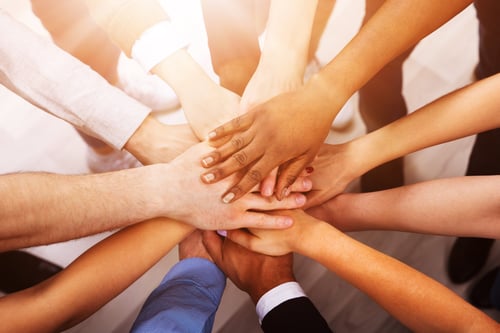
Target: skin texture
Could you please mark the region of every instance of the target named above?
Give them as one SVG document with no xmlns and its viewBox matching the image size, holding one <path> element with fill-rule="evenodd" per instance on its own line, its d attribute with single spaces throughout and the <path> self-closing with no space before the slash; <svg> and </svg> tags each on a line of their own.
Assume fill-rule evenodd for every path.
<svg viewBox="0 0 500 333">
<path fill-rule="evenodd" d="M 333 6 L 333 2 L 329 0 L 313 1 L 294 0 L 248 1 L 206 0 L 202 4 L 213 68 L 219 76 L 221 85 L 242 96 L 239 106 L 239 114 L 245 113 L 252 107 L 282 93 L 295 90 L 302 86 L 305 66 L 313 58 L 326 22 Z M 276 181 L 277 168 L 261 181 L 261 194 L 269 197 L 273 195 Z M 265 27 L 266 32 L 261 53 L 258 39 Z"/>
<path fill-rule="evenodd" d="M 368 295 L 411 330 L 417 332 L 496 332 L 500 330 L 500 325 L 441 284 L 408 266 L 351 238 L 324 222 L 316 219 L 300 211 L 296 210 L 286 212 L 294 217 L 295 223 L 293 227 L 282 231 L 260 230 L 251 230 L 251 233 L 239 230 L 229 232 L 227 237 L 243 246 L 269 255 L 281 255 L 291 252 L 297 252 L 317 261 Z"/>
<path fill-rule="evenodd" d="M 342 192 L 349 183 L 369 170 L 391 160 L 425 148 L 499 127 L 498 105 L 500 105 L 500 98 L 497 92 L 500 86 L 500 74 L 477 82 L 448 94 L 410 114 L 394 122 L 366 135 L 362 136 L 344 144 L 336 145 L 323 145 L 316 160 L 313 164 L 315 172 L 310 176 L 316 188 L 308 194 L 307 207 L 312 207 L 320 204 Z M 420 133 L 416 137 L 413 133 Z"/>
<path fill-rule="evenodd" d="M 129 227 L 105 239 L 84 253 L 65 269 L 53 277 L 31 288 L 0 298 L 0 318 L 4 323 L 0 328 L 0 332 L 51 332 L 65 330 L 84 320 L 120 293 L 149 269 L 179 242 L 193 231 L 192 227 L 176 221 L 165 219 L 155 219 Z M 141 242 L 136 241 L 141 238 Z"/>
<path fill-rule="evenodd" d="M 203 232 L 203 243 L 208 253 L 214 262 L 238 288 L 247 293 L 255 305 L 266 292 L 283 283 L 294 281 L 296 280 L 293 274 L 293 254 L 288 254 L 281 256 L 269 256 L 250 251 L 226 238 L 221 237 L 214 232 Z"/>
<path fill-rule="evenodd" d="M 329 126 L 348 98 L 389 62 L 466 7 L 471 1 L 458 0 L 441 4 L 431 0 L 403 2 L 388 0 L 342 51 L 326 66 L 300 89 L 292 93 L 282 94 L 251 110 L 247 113 L 215 129 L 209 136 L 216 148 L 212 153 L 201 157 L 205 162 L 209 156 L 211 161 L 205 165 L 214 176 L 212 183 L 240 170 L 245 170 L 242 178 L 221 195 L 235 201 L 271 172 L 276 167 L 280 166 L 276 192 L 279 198 L 283 198 L 287 188 L 301 171 L 312 162 L 328 133 Z M 233 137 L 226 143 L 218 146 L 217 141 L 228 136 Z"/>
<path fill-rule="evenodd" d="M 337 196 L 321 205 L 308 209 L 308 213 L 317 218 L 323 220 L 344 231 L 379 230 L 394 230 L 430 234 L 491 238 L 495 239 L 500 237 L 498 222 L 500 218 L 500 195 L 498 189 L 500 185 L 500 176 L 468 176 L 428 181 L 387 190 L 367 193 L 348 193 Z"/>
</svg>

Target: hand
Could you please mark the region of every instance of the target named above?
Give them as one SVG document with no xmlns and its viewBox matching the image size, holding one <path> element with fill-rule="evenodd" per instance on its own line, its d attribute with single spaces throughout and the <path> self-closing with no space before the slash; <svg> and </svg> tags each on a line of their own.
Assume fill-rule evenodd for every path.
<svg viewBox="0 0 500 333">
<path fill-rule="evenodd" d="M 278 64 L 273 63 L 269 65 L 269 61 L 263 61 L 262 59 L 246 88 L 241 99 L 240 108 L 243 114 L 250 109 L 272 98 L 279 94 L 296 90 L 302 85 L 302 77 L 301 72 L 296 70 L 290 66 L 284 66 L 284 68 Z M 261 182 L 261 194 L 265 196 L 272 196 L 274 193 L 278 171 L 277 167 Z"/>
<path fill-rule="evenodd" d="M 284 71 L 276 70 L 276 66 L 265 66 L 260 62 L 255 72 L 244 91 L 241 99 L 240 108 L 243 113 L 260 104 L 265 102 L 274 97 L 280 94 L 294 91 L 302 86 L 302 81 L 303 79 L 299 71 L 296 73 L 288 73 L 290 70 Z"/>
<path fill-rule="evenodd" d="M 196 229 L 189 235 L 185 239 L 180 242 L 178 246 L 178 250 L 179 260 L 191 258 L 202 258 L 213 262 L 213 261 L 210 255 L 203 244 L 203 236 L 200 230 Z"/>
<path fill-rule="evenodd" d="M 305 202 L 305 196 L 299 193 L 293 193 L 284 200 L 279 202 L 276 198 L 264 198 L 260 194 L 250 193 L 234 204 L 227 205 L 220 201 L 216 193 L 224 188 L 233 180 L 231 177 L 224 181 L 209 187 L 201 181 L 199 175 L 202 169 L 197 161 L 199 156 L 211 150 L 207 143 L 201 143 L 194 146 L 170 163 L 166 167 L 156 181 L 156 185 L 160 193 L 167 191 L 169 195 L 162 195 L 159 199 L 165 198 L 160 203 L 165 210 L 164 215 L 185 222 L 198 228 L 211 230 L 226 229 L 232 229 L 244 227 L 263 228 L 285 228 L 290 226 L 293 221 L 288 217 L 266 214 L 262 211 L 281 209 L 290 209 L 301 207 Z M 303 186 L 311 186 L 306 182 L 296 182 L 293 191 L 304 191 Z"/>
<path fill-rule="evenodd" d="M 219 237 L 215 232 L 205 231 L 203 234 L 203 242 L 208 252 L 216 264 L 238 288 L 248 293 L 255 304 L 268 291 L 281 284 L 295 280 L 293 273 L 293 255 L 289 254 L 282 256 L 268 256 L 256 253 L 248 250 L 226 238 Z"/>
<path fill-rule="evenodd" d="M 210 83 L 195 96 L 191 95 L 189 99 L 185 99 L 182 104 L 186 117 L 197 137 L 201 140 L 205 140 L 209 132 L 214 128 L 230 120 L 239 115 L 240 103 L 240 97 L 229 90 L 219 86 L 214 83 Z"/>
<path fill-rule="evenodd" d="M 281 230 L 250 229 L 249 231 L 239 229 L 227 232 L 227 238 L 240 245 L 250 250 L 264 254 L 274 256 L 278 256 L 287 254 L 291 252 L 296 252 L 298 247 L 302 241 L 302 237 L 307 234 L 309 228 L 313 223 L 318 222 L 323 223 L 310 216 L 301 210 L 289 210 L 271 213 L 273 214 L 286 215 L 294 219 L 294 224 L 289 228 Z"/>
<path fill-rule="evenodd" d="M 307 195 L 308 200 L 304 208 L 305 209 L 319 205 L 323 203 L 344 191 L 348 184 L 358 176 L 357 169 L 357 163 L 362 163 L 361 158 L 356 155 L 356 151 L 353 151 L 349 143 L 335 145 L 323 144 L 315 160 L 312 164 L 314 171 L 309 176 L 313 183 L 313 188 Z"/>
<path fill-rule="evenodd" d="M 199 142 L 188 125 L 167 125 L 160 122 L 151 116 L 148 116 L 143 123 L 125 145 L 125 149 L 131 153 L 144 165 L 169 162 L 179 155 L 191 146 Z"/>
<path fill-rule="evenodd" d="M 228 136 L 233 136 L 228 142 L 222 144 L 214 151 L 201 157 L 203 165 L 212 169 L 205 172 L 203 178 L 206 183 L 214 183 L 229 176 L 238 171 L 244 169 L 243 176 L 238 178 L 237 182 L 223 194 L 224 201 L 229 202 L 236 200 L 249 191 L 276 167 L 280 166 L 276 190 L 278 199 L 282 199 L 303 169 L 311 163 L 328 133 L 333 116 L 322 110 L 311 115 L 311 110 L 317 110 L 312 105 L 314 100 L 313 96 L 297 92 L 280 95 L 253 109 L 245 115 L 236 118 L 213 131 L 209 135 L 212 142 Z"/>
</svg>

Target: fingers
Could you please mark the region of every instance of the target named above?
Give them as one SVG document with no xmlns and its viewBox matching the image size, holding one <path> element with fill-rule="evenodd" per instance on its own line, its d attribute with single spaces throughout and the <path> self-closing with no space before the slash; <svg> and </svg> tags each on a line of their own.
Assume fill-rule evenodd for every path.
<svg viewBox="0 0 500 333">
<path fill-rule="evenodd" d="M 312 188 L 313 184 L 311 179 L 307 177 L 305 177 L 299 176 L 295 182 L 290 186 L 290 191 L 291 193 L 296 192 L 309 192 Z"/>
<path fill-rule="evenodd" d="M 235 243 L 248 249 L 253 251 L 253 243 L 257 237 L 252 234 L 246 231 L 240 229 L 236 229 L 234 230 L 228 231 L 228 239 L 229 239 Z"/>
<path fill-rule="evenodd" d="M 329 198 L 326 198 L 324 191 L 318 191 L 312 191 L 307 194 L 307 200 L 306 204 L 303 207 L 303 209 L 307 209 L 321 204 L 327 200 Z"/>
<path fill-rule="evenodd" d="M 249 210 L 256 211 L 284 210 L 289 209 L 294 209 L 303 207 L 306 202 L 306 195 L 299 193 L 293 193 L 288 196 L 282 200 L 278 200 L 274 197 L 263 197 L 259 194 L 255 194 L 251 193 L 241 199 L 242 203 L 247 211 Z"/>
<path fill-rule="evenodd" d="M 246 130 L 250 127 L 253 122 L 254 118 L 252 113 L 247 113 L 235 118 L 228 122 L 218 127 L 212 131 L 208 133 L 208 137 L 209 141 L 214 141 L 222 138 L 228 135 L 231 135 L 237 132 Z"/>
<path fill-rule="evenodd" d="M 208 168 L 213 166 L 219 163 L 226 162 L 226 166 L 228 163 L 228 158 L 232 157 L 234 164 L 239 167 L 237 169 L 241 168 L 247 165 L 251 157 L 255 158 L 255 154 L 252 154 L 252 151 L 248 149 L 244 149 L 253 139 L 252 133 L 236 134 L 232 136 L 222 144 L 219 145 L 218 148 L 202 157 L 201 163 L 203 167 Z M 217 140 L 217 143 L 221 143 L 225 138 Z"/>
<path fill-rule="evenodd" d="M 276 167 L 261 183 L 261 194 L 266 197 L 269 197 L 273 195 L 276 182 L 277 173 L 278 169 Z"/>
<path fill-rule="evenodd" d="M 259 160 L 245 172 L 238 182 L 230 188 L 227 192 L 223 194 L 222 199 L 223 203 L 230 203 L 240 198 L 247 193 L 258 184 L 262 181 L 264 175 L 270 173 L 274 166 L 268 166 L 265 160 Z"/>
<path fill-rule="evenodd" d="M 279 171 L 279 175 L 277 180 L 276 191 L 276 195 L 279 201 L 288 195 L 291 191 L 291 186 L 294 184 L 298 177 L 310 162 L 308 158 L 302 157 L 304 158 L 297 159 L 293 161 L 281 166 Z"/>
<path fill-rule="evenodd" d="M 312 173 L 314 169 L 310 166 L 305 169 L 302 172 L 295 182 L 290 186 L 290 192 L 309 192 L 312 188 L 312 180 L 308 176 Z M 276 182 L 277 174 L 277 167 L 260 183 L 260 191 L 263 196 L 268 197 L 272 196 L 274 194 Z"/>
<path fill-rule="evenodd" d="M 270 215 L 265 213 L 259 212 L 246 212 L 242 217 L 238 219 L 238 226 L 230 229 L 242 228 L 265 229 L 285 229 L 291 227 L 293 224 L 293 220 L 291 217 L 287 216 Z"/>
</svg>

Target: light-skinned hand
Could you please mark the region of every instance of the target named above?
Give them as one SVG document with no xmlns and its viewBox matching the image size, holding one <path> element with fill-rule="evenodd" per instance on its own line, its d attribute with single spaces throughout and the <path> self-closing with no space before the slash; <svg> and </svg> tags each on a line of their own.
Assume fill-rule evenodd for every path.
<svg viewBox="0 0 500 333">
<path fill-rule="evenodd" d="M 227 238 L 240 245 L 252 251 L 272 256 L 280 256 L 296 251 L 301 241 L 301 235 L 307 232 L 308 226 L 312 223 L 325 223 L 310 216 L 300 209 L 275 212 L 271 214 L 287 215 L 294 220 L 294 224 L 289 228 L 281 230 L 259 229 L 254 229 L 244 230 L 240 229 L 227 232 Z"/>
<path fill-rule="evenodd" d="M 231 229 L 246 227 L 259 228 L 287 228 L 293 223 L 292 219 L 286 216 L 269 215 L 262 212 L 280 209 L 291 209 L 301 207 L 305 202 L 305 196 L 297 192 L 309 191 L 311 185 L 310 181 L 297 181 L 292 188 L 298 193 L 292 193 L 281 202 L 273 197 L 266 198 L 257 193 L 249 193 L 237 202 L 227 205 L 220 200 L 217 194 L 230 184 L 234 178 L 230 177 L 219 183 L 209 186 L 201 181 L 199 175 L 203 168 L 197 163 L 199 156 L 209 151 L 211 149 L 206 142 L 193 146 L 162 169 L 162 173 L 165 177 L 156 179 L 156 185 L 159 191 L 168 191 L 172 194 L 164 198 L 176 198 L 175 202 L 166 202 L 159 197 L 159 204 L 164 206 L 166 216 L 188 223 L 198 228 L 210 230 Z"/>
</svg>

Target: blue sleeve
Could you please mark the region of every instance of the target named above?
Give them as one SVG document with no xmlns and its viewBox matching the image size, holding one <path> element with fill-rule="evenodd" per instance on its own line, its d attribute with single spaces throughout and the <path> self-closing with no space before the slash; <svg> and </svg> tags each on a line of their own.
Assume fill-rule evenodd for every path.
<svg viewBox="0 0 500 333">
<path fill-rule="evenodd" d="M 220 271 L 216 265 L 207 260 L 199 258 L 189 258 L 179 262 L 169 271 L 160 284 L 150 295 L 147 299 L 134 323 L 131 332 L 137 333 L 142 332 L 148 333 L 161 332 L 173 332 L 194 333 L 211 332 L 214 321 L 216 311 L 219 305 L 226 283 L 225 275 Z"/>
</svg>

